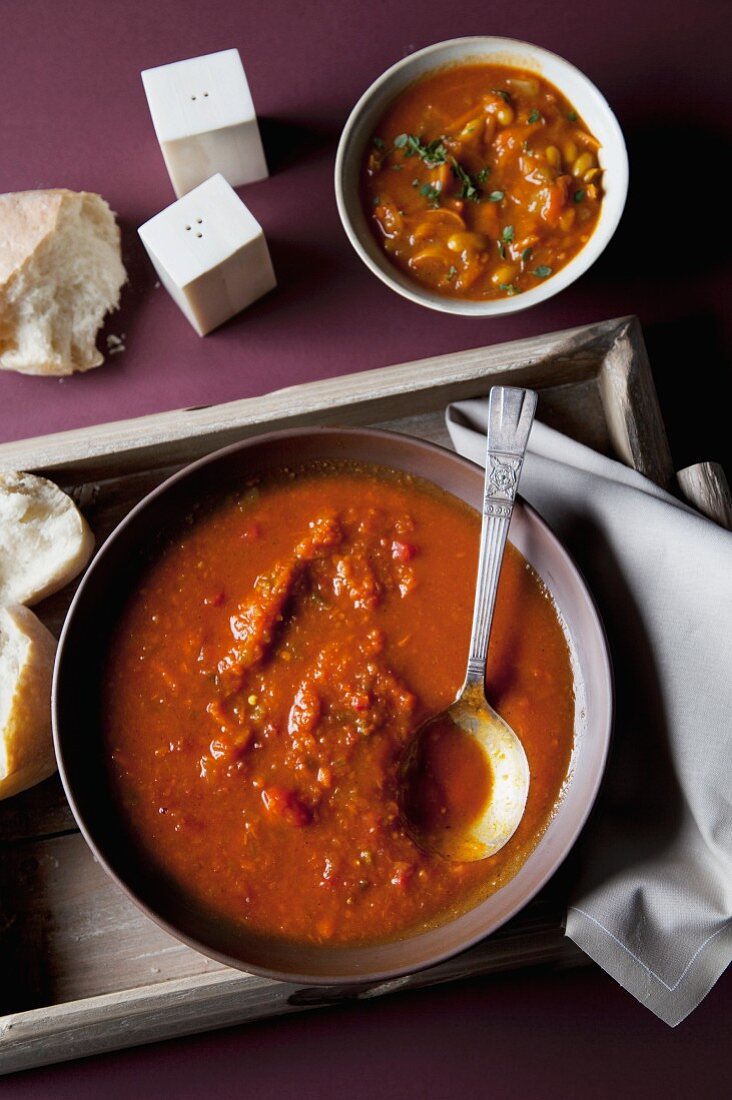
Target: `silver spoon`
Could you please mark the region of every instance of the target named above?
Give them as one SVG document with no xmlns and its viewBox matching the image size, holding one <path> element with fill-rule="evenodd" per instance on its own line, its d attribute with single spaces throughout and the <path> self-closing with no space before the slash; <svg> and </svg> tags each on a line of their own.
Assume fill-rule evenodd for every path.
<svg viewBox="0 0 732 1100">
<path fill-rule="evenodd" d="M 453 704 L 421 727 L 414 739 L 404 767 L 406 813 L 416 840 L 422 847 L 437 851 L 450 859 L 462 862 L 481 860 L 496 853 L 512 837 L 524 813 L 529 787 L 529 767 L 523 747 L 515 732 L 488 703 L 485 694 L 486 660 L 502 561 L 516 492 L 537 402 L 535 391 L 496 386 L 490 392 L 488 413 L 486 467 L 480 549 L 469 655 L 465 680 Z M 425 748 L 431 737 L 458 736 L 462 733 L 474 740 L 466 757 L 463 750 L 463 770 L 481 802 L 466 822 L 443 810 L 443 818 L 433 813 L 428 823 L 415 812 L 415 784 L 424 782 Z"/>
</svg>

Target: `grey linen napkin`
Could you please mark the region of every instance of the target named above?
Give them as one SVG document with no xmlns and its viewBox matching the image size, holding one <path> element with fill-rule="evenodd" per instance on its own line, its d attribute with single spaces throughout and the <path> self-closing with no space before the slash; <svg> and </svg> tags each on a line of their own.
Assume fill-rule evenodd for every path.
<svg viewBox="0 0 732 1100">
<path fill-rule="evenodd" d="M 704 998 L 732 958 L 732 738 L 732 535 L 691 510 L 639 474 L 536 422 L 522 476 L 521 492 L 553 528 L 578 563 L 597 602 L 608 634 L 616 682 L 615 724 L 608 769 L 596 810 L 578 848 L 579 874 L 569 904 L 566 934 L 626 989 L 672 1027 L 682 1021 Z M 487 401 L 458 402 L 447 409 L 447 426 L 456 451 L 483 466 Z"/>
</svg>

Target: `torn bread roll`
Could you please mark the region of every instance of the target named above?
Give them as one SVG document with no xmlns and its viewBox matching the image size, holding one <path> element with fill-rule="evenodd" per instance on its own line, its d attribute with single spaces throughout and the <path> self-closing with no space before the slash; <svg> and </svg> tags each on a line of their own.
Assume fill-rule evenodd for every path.
<svg viewBox="0 0 732 1100">
<path fill-rule="evenodd" d="M 51 721 L 51 689 L 56 640 L 33 612 L 22 606 L 0 608 L 0 799 L 8 798 L 42 781 L 56 770 Z"/>
<path fill-rule="evenodd" d="M 121 258 L 120 232 L 109 205 L 98 194 L 59 189 L 20 192 L 0 195 L 0 368 L 35 375 L 66 375 L 96 367 L 105 360 L 94 343 L 106 313 L 117 308 L 126 273 Z"/>
<path fill-rule="evenodd" d="M 22 472 L 0 473 L 0 605 L 36 603 L 63 587 L 84 568 L 92 554 L 94 537 L 86 521 L 68 495 L 47 479 Z"/>
</svg>

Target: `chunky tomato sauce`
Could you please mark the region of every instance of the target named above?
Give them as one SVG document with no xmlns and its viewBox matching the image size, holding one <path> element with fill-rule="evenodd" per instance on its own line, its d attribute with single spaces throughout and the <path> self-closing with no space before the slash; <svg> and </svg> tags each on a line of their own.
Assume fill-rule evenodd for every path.
<svg viewBox="0 0 732 1100">
<path fill-rule="evenodd" d="M 599 144 L 567 99 L 552 85 L 534 73 L 506 66 L 475 63 L 444 68 L 417 81 L 396 98 L 376 127 L 365 159 L 362 175 L 364 206 L 377 240 L 393 262 L 414 280 L 446 296 L 479 300 L 511 296 L 535 287 L 567 264 L 585 246 L 598 221 L 602 199 L 602 171 L 598 162 Z"/>
<path fill-rule="evenodd" d="M 510 544 L 505 558 L 489 660 L 489 699 L 523 739 L 532 772 L 526 815 L 510 843 L 497 855 L 479 863 L 457 864 L 420 850 L 408 832 L 400 807 L 400 762 L 416 727 L 451 703 L 465 674 L 480 521 L 474 511 L 426 482 L 379 468 L 333 465 L 282 473 L 250 484 L 180 529 L 150 567 L 122 615 L 108 656 L 105 688 L 106 732 L 114 791 L 135 838 L 165 874 L 216 915 L 262 934 L 315 943 L 378 942 L 439 923 L 501 887 L 515 874 L 543 831 L 560 794 L 573 745 L 574 699 L 569 651 L 554 606 L 534 571 Z M 472 773 L 486 790 L 490 783 L 461 751 L 448 771 L 451 794 L 459 805 L 462 787 L 468 816 L 476 809 Z M 435 745 L 433 764 L 448 750 Z"/>
</svg>

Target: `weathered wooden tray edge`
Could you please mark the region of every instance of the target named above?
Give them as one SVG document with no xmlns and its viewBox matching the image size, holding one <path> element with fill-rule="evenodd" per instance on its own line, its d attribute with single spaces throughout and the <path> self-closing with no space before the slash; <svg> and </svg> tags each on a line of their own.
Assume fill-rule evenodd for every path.
<svg viewBox="0 0 732 1100">
<path fill-rule="evenodd" d="M 599 381 L 608 424 L 617 457 L 665 487 L 673 482 L 673 467 L 638 318 L 629 316 L 553 333 L 294 386 L 258 397 L 214 405 L 172 411 L 0 445 L 0 469 L 21 469 L 47 473 L 62 481 L 101 479 L 118 473 L 122 455 L 128 472 L 148 466 L 189 462 L 195 457 L 257 432 L 308 423 L 338 423 L 346 413 L 349 423 L 371 423 L 416 414 L 480 392 L 483 379 L 487 385 L 509 379 L 521 386 L 540 360 L 552 367 L 547 387 L 572 386 L 602 365 Z"/>
<path fill-rule="evenodd" d="M 429 970 L 369 986 L 305 988 L 228 970 L 178 979 L 151 986 L 117 992 L 63 1004 L 61 1013 L 40 1009 L 0 1018 L 0 1044 L 8 1044 L 0 1063 L 0 1075 L 40 1066 L 310 1009 L 370 999 L 400 991 L 412 990 L 500 971 L 535 966 L 572 967 L 588 960 L 570 940 L 565 940 L 559 957 L 554 934 L 544 938 L 527 936 L 526 949 L 518 956 L 514 943 L 501 960 L 493 948 L 481 945 L 486 960 L 482 971 L 474 949 Z"/>
<path fill-rule="evenodd" d="M 539 363 L 552 367 L 548 387 L 574 386 L 601 362 L 598 380 L 615 455 L 664 486 L 673 485 L 673 467 L 638 320 L 631 316 L 539 337 L 296 387 L 261 398 L 161 415 L 0 446 L 0 468 L 22 468 L 48 471 L 60 481 L 75 483 L 111 475 L 122 454 L 128 471 L 190 459 L 233 440 L 264 429 L 310 422 L 338 422 L 347 410 L 350 423 L 392 420 L 479 393 L 497 381 L 527 382 Z M 414 988 L 479 973 L 474 956 L 482 950 L 486 955 L 484 972 L 503 968 L 492 939 L 438 968 L 364 990 L 302 990 L 231 972 L 197 975 L 0 1017 L 0 1073 L 208 1029 L 349 998 L 371 997 L 397 989 Z M 557 961 L 556 939 L 548 944 L 533 936 L 520 959 L 514 949 L 503 961 L 504 967 Z M 575 961 L 581 954 L 566 940 L 565 964 Z"/>
</svg>

